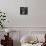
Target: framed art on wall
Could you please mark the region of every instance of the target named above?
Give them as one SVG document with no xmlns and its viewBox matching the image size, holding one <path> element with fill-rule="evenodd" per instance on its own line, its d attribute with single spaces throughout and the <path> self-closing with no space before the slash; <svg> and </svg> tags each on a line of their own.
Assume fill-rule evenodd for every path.
<svg viewBox="0 0 46 46">
<path fill-rule="evenodd" d="M 20 14 L 23 15 L 27 15 L 28 13 L 28 7 L 20 7 Z"/>
</svg>

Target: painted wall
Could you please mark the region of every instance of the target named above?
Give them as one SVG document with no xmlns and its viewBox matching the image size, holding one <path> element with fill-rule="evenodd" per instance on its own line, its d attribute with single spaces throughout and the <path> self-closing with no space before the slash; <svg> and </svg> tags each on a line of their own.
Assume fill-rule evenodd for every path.
<svg viewBox="0 0 46 46">
<path fill-rule="evenodd" d="M 6 26 L 9 27 L 46 27 L 46 0 L 0 0 L 0 9 L 5 12 L 6 12 L 8 22 L 7 22 Z M 23 14 L 21 17 L 20 12 L 20 7 L 23 7 L 24 6 L 28 7 L 28 15 L 27 16 L 23 16 Z"/>
</svg>

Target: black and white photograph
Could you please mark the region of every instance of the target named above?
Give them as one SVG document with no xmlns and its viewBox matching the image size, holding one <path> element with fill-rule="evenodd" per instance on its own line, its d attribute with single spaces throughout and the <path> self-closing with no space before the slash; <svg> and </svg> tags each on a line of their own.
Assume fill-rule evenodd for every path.
<svg viewBox="0 0 46 46">
<path fill-rule="evenodd" d="M 20 7 L 20 14 L 23 15 L 27 15 L 28 13 L 28 7 Z"/>
</svg>

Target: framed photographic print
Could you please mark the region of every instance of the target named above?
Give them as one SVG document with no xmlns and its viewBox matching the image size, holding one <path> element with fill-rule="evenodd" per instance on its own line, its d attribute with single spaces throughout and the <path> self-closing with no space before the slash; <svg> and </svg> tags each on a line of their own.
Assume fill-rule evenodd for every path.
<svg viewBox="0 0 46 46">
<path fill-rule="evenodd" d="M 20 14 L 23 15 L 27 15 L 28 13 L 28 7 L 20 7 Z"/>
</svg>

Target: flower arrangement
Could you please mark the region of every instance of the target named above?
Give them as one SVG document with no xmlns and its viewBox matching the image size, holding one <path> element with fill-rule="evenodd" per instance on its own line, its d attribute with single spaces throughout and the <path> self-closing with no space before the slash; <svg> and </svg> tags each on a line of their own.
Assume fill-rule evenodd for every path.
<svg viewBox="0 0 46 46">
<path fill-rule="evenodd" d="M 3 28 L 4 27 L 4 23 L 6 19 L 6 16 L 4 12 L 0 11 L 0 27 Z"/>
</svg>

